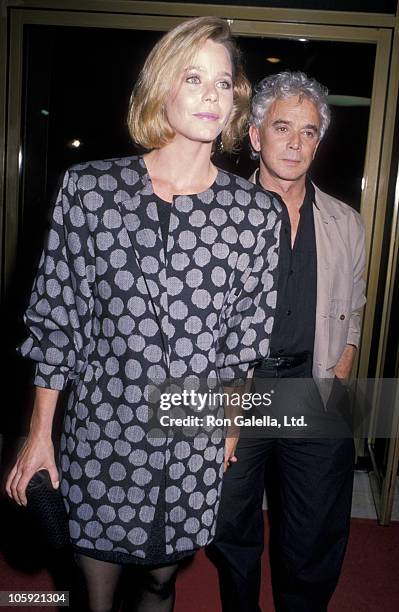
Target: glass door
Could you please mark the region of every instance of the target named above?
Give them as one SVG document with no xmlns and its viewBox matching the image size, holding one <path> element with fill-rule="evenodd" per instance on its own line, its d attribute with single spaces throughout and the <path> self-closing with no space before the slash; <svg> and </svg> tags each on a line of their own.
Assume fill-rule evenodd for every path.
<svg viewBox="0 0 399 612">
<path fill-rule="evenodd" d="M 3 260 L 3 292 L 7 321 L 7 374 L 21 381 L 14 419 L 3 423 L 2 430 L 22 431 L 27 423 L 24 409 L 30 366 L 14 358 L 14 347 L 21 334 L 21 314 L 25 306 L 46 227 L 49 202 L 56 189 L 60 173 L 71 164 L 90 159 L 119 156 L 135 153 L 126 129 L 126 116 L 130 92 L 146 55 L 160 35 L 188 15 L 207 14 L 209 9 L 195 5 L 167 8 L 150 15 L 151 3 L 133 3 L 130 12 L 124 3 L 123 12 L 115 13 L 115 3 L 102 3 L 101 11 L 85 13 L 85 2 L 80 3 L 78 12 L 71 2 L 59 3 L 57 12 L 16 6 L 9 9 L 9 53 L 4 69 L 7 81 L 8 103 L 3 129 L 7 136 Z M 398 42 L 393 40 L 394 22 L 389 16 L 323 15 L 305 11 L 301 23 L 294 21 L 300 13 L 275 9 L 220 7 L 213 13 L 229 19 L 242 49 L 248 74 L 253 84 L 266 75 L 286 69 L 302 70 L 329 87 L 333 118 L 331 127 L 322 143 L 311 176 L 320 188 L 346 202 L 360 212 L 365 222 L 368 251 L 367 273 L 368 301 L 365 309 L 363 335 L 356 370 L 358 377 L 378 376 L 375 365 L 380 344 L 372 342 L 375 314 L 380 298 L 378 289 L 382 272 L 380 268 L 387 200 L 397 86 Z M 248 178 L 254 167 L 247 144 L 238 156 L 218 155 L 217 164 Z"/>
</svg>

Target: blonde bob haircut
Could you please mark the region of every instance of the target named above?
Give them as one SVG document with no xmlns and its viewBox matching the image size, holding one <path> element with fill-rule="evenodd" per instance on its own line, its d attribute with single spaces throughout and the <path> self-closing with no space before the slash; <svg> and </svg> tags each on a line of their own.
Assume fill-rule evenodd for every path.
<svg viewBox="0 0 399 612">
<path fill-rule="evenodd" d="M 130 134 L 133 140 L 147 150 L 158 149 L 170 142 L 176 136 L 167 119 L 164 107 L 166 100 L 171 93 L 176 83 L 179 83 L 183 72 L 192 62 L 197 52 L 207 40 L 224 45 L 229 53 L 232 64 L 233 88 L 233 107 L 228 121 L 221 134 L 223 150 L 230 152 L 237 150 L 247 127 L 251 87 L 244 73 L 241 61 L 241 54 L 233 38 L 229 25 L 223 20 L 213 17 L 200 17 L 183 22 L 165 34 L 154 47 L 148 56 L 132 92 L 129 106 L 128 123 Z"/>
</svg>

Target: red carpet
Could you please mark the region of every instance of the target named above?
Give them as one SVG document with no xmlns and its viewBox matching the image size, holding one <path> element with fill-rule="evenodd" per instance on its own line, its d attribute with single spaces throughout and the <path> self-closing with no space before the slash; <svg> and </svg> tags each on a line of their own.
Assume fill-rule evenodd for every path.
<svg viewBox="0 0 399 612">
<path fill-rule="evenodd" d="M 339 585 L 329 608 L 329 612 L 397 612 L 399 607 L 399 523 L 395 522 L 388 527 L 380 527 L 375 521 L 363 519 L 352 519 L 350 540 Z M 177 600 L 175 612 L 216 612 L 220 611 L 216 570 L 201 551 L 190 566 L 181 572 L 177 586 Z M 10 549 L 0 556 L 0 590 L 52 590 L 54 583 L 48 572 L 43 567 L 39 549 L 18 555 L 14 545 L 10 558 Z M 264 569 L 261 602 L 262 612 L 273 612 L 273 607 L 269 585 L 270 573 L 266 553 L 263 560 Z M 2 607 L 1 610 L 16 610 Z M 54 608 L 42 608 L 49 611 Z"/>
</svg>

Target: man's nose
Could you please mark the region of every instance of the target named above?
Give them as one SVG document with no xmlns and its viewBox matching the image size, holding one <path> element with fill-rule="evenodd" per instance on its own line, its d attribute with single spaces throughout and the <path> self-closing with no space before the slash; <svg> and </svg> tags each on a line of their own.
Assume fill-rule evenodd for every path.
<svg viewBox="0 0 399 612">
<path fill-rule="evenodd" d="M 301 148 L 302 144 L 301 136 L 300 133 L 293 133 L 290 138 L 289 143 L 290 148 L 297 150 Z"/>
</svg>

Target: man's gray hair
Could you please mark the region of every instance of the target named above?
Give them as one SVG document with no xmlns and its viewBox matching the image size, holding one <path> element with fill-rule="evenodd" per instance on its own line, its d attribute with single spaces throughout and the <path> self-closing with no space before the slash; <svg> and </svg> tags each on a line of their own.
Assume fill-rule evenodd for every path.
<svg viewBox="0 0 399 612">
<path fill-rule="evenodd" d="M 319 83 L 316 79 L 308 77 L 305 73 L 298 71 L 295 72 L 286 71 L 271 75 L 263 79 L 255 86 L 254 93 L 251 104 L 250 124 L 260 127 L 271 104 L 277 99 L 285 98 L 295 96 L 306 97 L 314 103 L 318 110 L 320 117 L 320 139 L 323 137 L 329 126 L 331 115 L 327 100 L 328 89 Z M 254 152 L 257 158 L 258 153 Z"/>
</svg>

